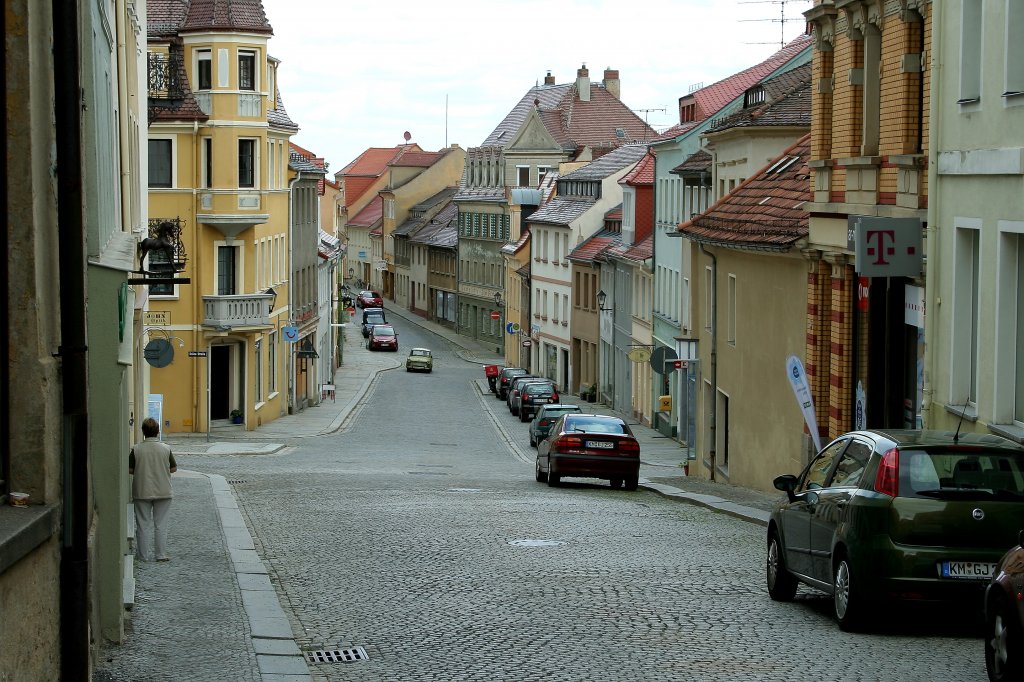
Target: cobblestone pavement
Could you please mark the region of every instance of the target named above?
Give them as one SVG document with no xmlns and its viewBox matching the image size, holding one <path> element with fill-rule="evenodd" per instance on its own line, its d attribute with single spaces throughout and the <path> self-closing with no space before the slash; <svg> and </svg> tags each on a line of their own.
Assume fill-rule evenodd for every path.
<svg viewBox="0 0 1024 682">
<path fill-rule="evenodd" d="M 281 439 L 280 448 L 259 455 L 221 454 L 200 447 L 179 456 L 179 466 L 236 481 L 231 487 L 298 645 L 302 650 L 364 648 L 369 660 L 346 663 L 310 663 L 306 674 L 317 680 L 782 680 L 797 679 L 894 680 L 984 680 L 983 645 L 975 630 L 959 621 L 886 610 L 880 630 L 869 634 L 842 633 L 830 618 L 828 599 L 802 590 L 794 604 L 772 603 L 764 587 L 764 531 L 757 514 L 772 496 L 679 477 L 678 456 L 670 442 L 641 444 L 647 489 L 632 493 L 580 480 L 553 489 L 535 482 L 525 427 L 480 388 L 481 368 L 464 360 L 485 361 L 399 318 L 402 346 L 423 345 L 436 350 L 436 369 L 431 375 L 386 370 L 372 378 L 368 395 L 332 429 L 313 437 Z M 129 671 L 166 673 L 96 679 L 248 679 L 253 670 L 233 678 L 218 666 L 194 668 L 182 648 L 180 658 Z M 204 613 L 182 602 L 180 620 L 198 631 L 205 630 Z M 193 550 L 194 538 L 177 530 L 171 537 L 176 561 Z M 206 559 L 185 585 L 205 581 L 208 574 L 231 571 Z M 708 511 L 743 498 L 733 511 L 747 520 Z M 176 516 L 184 507 L 177 499 L 171 515 L 178 529 L 196 522 Z M 135 637 L 136 655 L 144 663 L 148 639 Z M 222 609 L 238 612 L 238 603 L 221 597 Z M 251 651 L 242 640 L 232 652 L 242 658 Z M 223 626 L 244 636 L 244 623 Z M 146 604 L 140 602 L 132 619 L 139 619 Z M 264 670 L 262 680 L 283 679 Z"/>
</svg>

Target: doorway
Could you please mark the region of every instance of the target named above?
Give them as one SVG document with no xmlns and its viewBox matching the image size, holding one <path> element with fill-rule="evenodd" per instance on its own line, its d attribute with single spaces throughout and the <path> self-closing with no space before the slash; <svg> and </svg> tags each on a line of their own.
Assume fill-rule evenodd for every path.
<svg viewBox="0 0 1024 682">
<path fill-rule="evenodd" d="M 230 389 L 231 347 L 227 345 L 215 345 L 210 347 L 210 419 L 228 419 L 230 412 Z"/>
</svg>

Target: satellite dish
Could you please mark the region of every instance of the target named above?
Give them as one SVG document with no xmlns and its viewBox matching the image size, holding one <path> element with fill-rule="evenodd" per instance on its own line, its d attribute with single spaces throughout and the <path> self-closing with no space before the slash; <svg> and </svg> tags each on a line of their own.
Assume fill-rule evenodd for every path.
<svg viewBox="0 0 1024 682">
<path fill-rule="evenodd" d="M 405 131 L 403 136 L 406 142 L 409 142 L 411 139 L 411 134 L 409 131 Z"/>
<path fill-rule="evenodd" d="M 161 368 L 165 367 L 171 363 L 173 359 L 174 353 L 172 344 L 167 339 L 153 339 L 145 346 L 144 353 L 144 358 L 152 367 Z"/>
</svg>

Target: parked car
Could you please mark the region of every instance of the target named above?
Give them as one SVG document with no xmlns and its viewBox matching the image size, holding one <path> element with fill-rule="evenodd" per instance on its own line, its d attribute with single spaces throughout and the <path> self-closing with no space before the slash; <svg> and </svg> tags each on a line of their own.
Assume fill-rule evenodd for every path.
<svg viewBox="0 0 1024 682">
<path fill-rule="evenodd" d="M 539 441 L 547 437 L 552 425 L 563 415 L 569 413 L 578 413 L 582 412 L 579 406 L 568 404 L 548 404 L 539 406 L 529 428 L 529 438 L 531 447 L 536 447 Z"/>
<path fill-rule="evenodd" d="M 506 397 L 507 408 L 514 415 L 518 415 L 518 402 L 519 392 L 524 384 L 530 382 L 544 382 L 551 383 L 549 380 L 531 375 L 524 375 L 515 377 L 510 381 Z"/>
<path fill-rule="evenodd" d="M 1018 545 L 1009 550 L 998 563 L 995 575 L 986 588 L 985 605 L 986 635 L 985 640 L 986 665 L 989 678 L 992 682 L 1007 682 L 1011 680 L 1024 680 L 1024 529 L 1018 535 Z"/>
<path fill-rule="evenodd" d="M 398 335 L 393 326 L 386 324 L 379 324 L 374 326 L 370 329 L 366 345 L 367 349 L 372 350 L 387 350 L 398 351 Z"/>
<path fill-rule="evenodd" d="M 852 629 L 881 614 L 872 611 L 872 603 L 893 599 L 920 601 L 961 600 L 981 605 L 986 582 L 996 573 L 996 562 L 1014 541 L 1024 514 L 1024 448 L 999 436 L 915 430 L 867 431 L 849 432 L 830 442 L 798 475 L 777 476 L 773 485 L 787 494 L 772 511 L 767 532 L 767 588 L 772 599 L 783 601 L 792 600 L 799 581 L 833 596 L 833 613 L 842 629 Z"/>
<path fill-rule="evenodd" d="M 520 390 L 517 399 L 518 407 L 517 411 L 521 422 L 530 421 L 541 406 L 547 404 L 557 404 L 560 399 L 556 388 L 553 383 L 537 382 L 527 382 Z"/>
<path fill-rule="evenodd" d="M 412 371 L 414 370 L 419 371 L 432 372 L 432 366 L 433 360 L 431 350 L 424 348 L 412 348 L 406 362 L 406 371 Z"/>
<path fill-rule="evenodd" d="M 638 486 L 640 461 L 640 448 L 637 440 L 624 420 L 618 417 L 593 414 L 569 413 L 561 416 L 551 428 L 548 436 L 539 442 L 535 468 L 537 482 L 547 481 L 549 486 L 557 486 L 563 477 L 599 478 L 609 480 L 612 488 L 617 488 L 624 483 L 627 490 L 636 490 Z"/>
<path fill-rule="evenodd" d="M 378 307 L 378 308 L 383 306 L 383 300 L 381 296 L 378 292 L 370 290 L 363 290 L 358 293 L 356 297 L 356 305 L 361 308 Z"/>
<path fill-rule="evenodd" d="M 515 367 L 503 367 L 498 375 L 496 397 L 501 400 L 506 400 L 508 387 L 509 383 L 513 377 L 530 374 L 526 369 Z"/>
<path fill-rule="evenodd" d="M 363 310 L 362 319 L 362 333 L 364 338 L 368 337 L 370 329 L 375 325 L 387 323 L 385 314 L 383 308 L 368 308 Z"/>
</svg>

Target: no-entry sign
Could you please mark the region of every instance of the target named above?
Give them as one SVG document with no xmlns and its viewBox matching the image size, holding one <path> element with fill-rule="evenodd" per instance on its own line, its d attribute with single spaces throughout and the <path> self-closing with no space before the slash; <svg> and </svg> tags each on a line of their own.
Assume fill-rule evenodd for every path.
<svg viewBox="0 0 1024 682">
<path fill-rule="evenodd" d="M 501 315 L 500 311 L 495 310 L 490 312 L 490 317 L 492 320 L 496 320 L 500 319 Z"/>
</svg>

